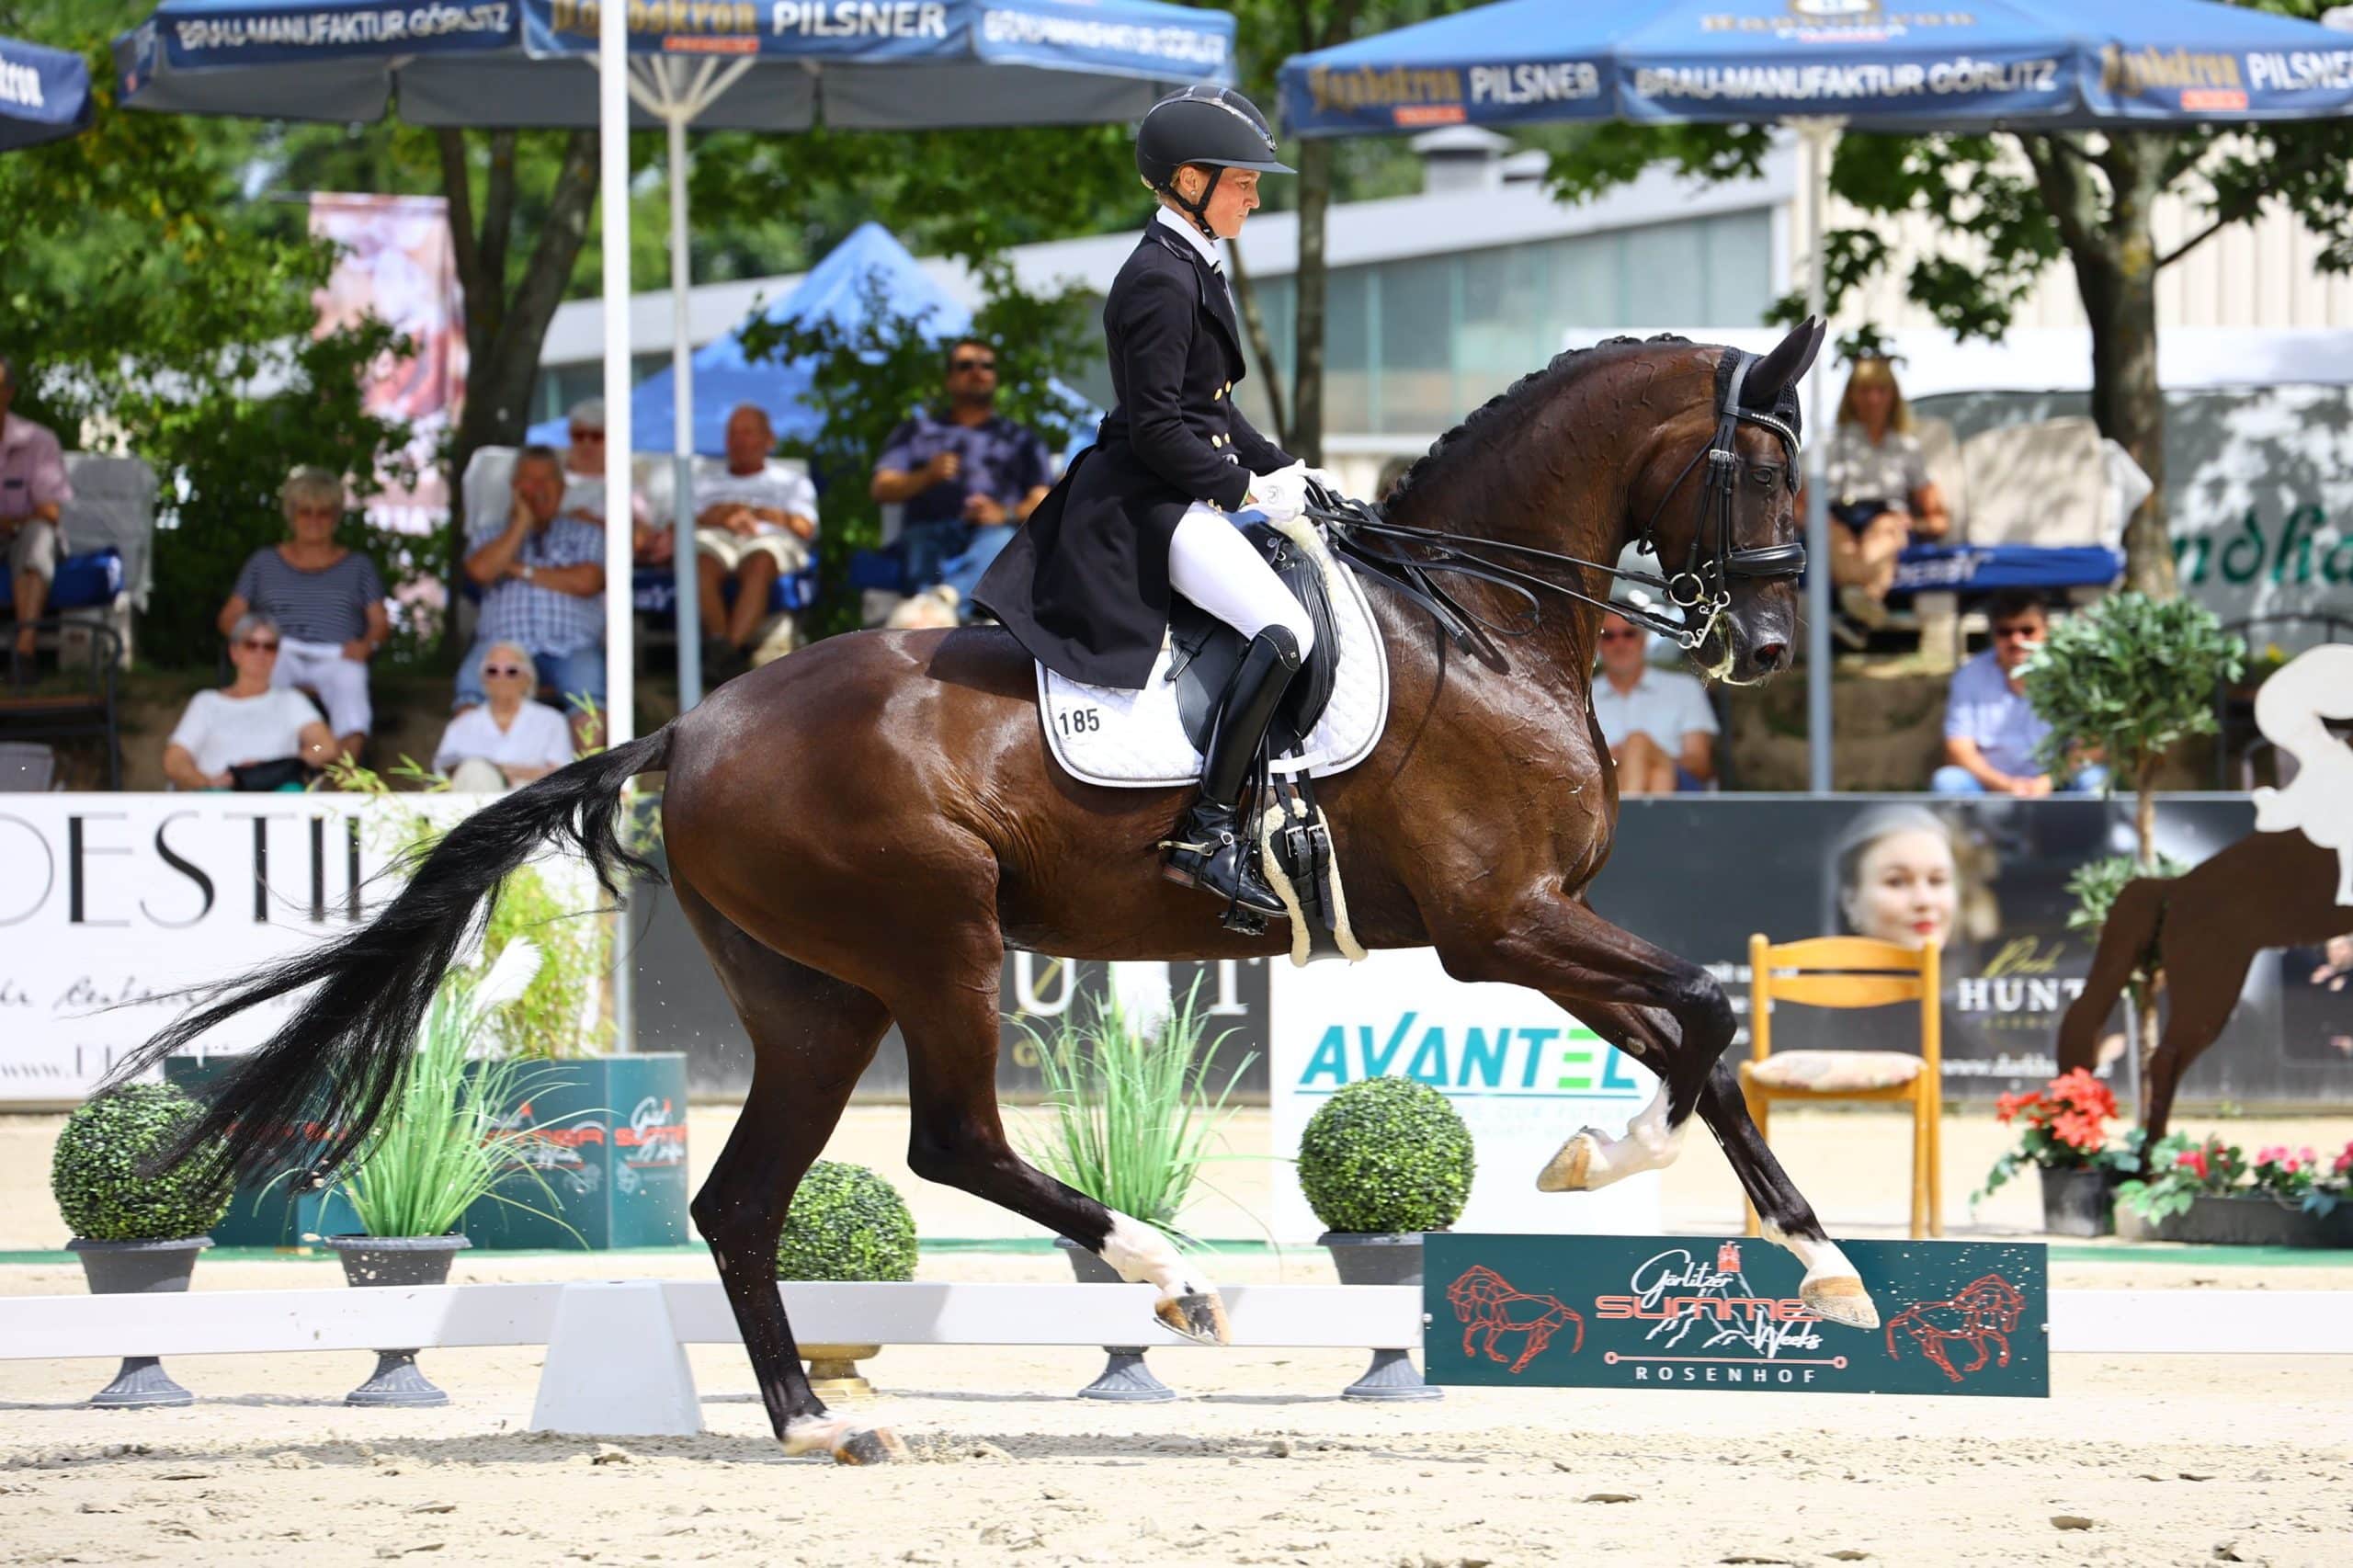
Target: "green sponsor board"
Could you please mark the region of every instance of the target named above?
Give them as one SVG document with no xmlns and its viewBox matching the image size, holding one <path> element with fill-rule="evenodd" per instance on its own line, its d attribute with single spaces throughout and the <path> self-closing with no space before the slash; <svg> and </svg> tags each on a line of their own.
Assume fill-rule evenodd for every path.
<svg viewBox="0 0 2353 1568">
<path fill-rule="evenodd" d="M 1783 1248 L 1752 1238 L 1494 1235 L 1435 1233 L 1425 1237 L 1425 1377 L 1431 1384 L 1738 1390 L 2048 1397 L 2048 1279 L 2042 1245 L 1944 1242 L 1849 1242 L 1842 1244 L 1877 1304 L 1882 1326 L 1868 1331 L 1821 1321 L 1798 1300 L 1802 1268 Z"/>
</svg>

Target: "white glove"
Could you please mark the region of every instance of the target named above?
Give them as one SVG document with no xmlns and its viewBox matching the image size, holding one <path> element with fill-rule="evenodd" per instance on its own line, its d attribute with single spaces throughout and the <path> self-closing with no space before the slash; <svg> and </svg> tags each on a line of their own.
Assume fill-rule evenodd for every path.
<svg viewBox="0 0 2353 1568">
<path fill-rule="evenodd" d="M 1306 472 L 1304 464 L 1294 465 L 1253 478 L 1247 506 L 1262 513 L 1271 523 L 1290 522 L 1302 515 L 1306 505 Z"/>
</svg>

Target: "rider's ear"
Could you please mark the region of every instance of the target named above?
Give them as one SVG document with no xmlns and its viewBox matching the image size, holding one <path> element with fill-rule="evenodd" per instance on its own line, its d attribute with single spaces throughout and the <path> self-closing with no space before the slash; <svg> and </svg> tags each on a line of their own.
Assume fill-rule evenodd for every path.
<svg viewBox="0 0 2353 1568">
<path fill-rule="evenodd" d="M 1783 395 L 1813 364 L 1826 335 L 1826 324 L 1819 318 L 1810 317 L 1794 329 L 1750 371 L 1743 384 L 1740 401 L 1744 406 L 1760 412 L 1770 412 Z"/>
</svg>

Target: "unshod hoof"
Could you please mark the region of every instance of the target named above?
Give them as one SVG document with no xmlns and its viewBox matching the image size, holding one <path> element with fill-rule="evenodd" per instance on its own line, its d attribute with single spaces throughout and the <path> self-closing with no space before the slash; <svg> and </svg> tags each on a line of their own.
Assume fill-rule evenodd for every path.
<svg viewBox="0 0 2353 1568">
<path fill-rule="evenodd" d="M 1876 1308 L 1859 1279 L 1850 1276 L 1834 1276 L 1801 1284 L 1801 1298 L 1806 1307 L 1825 1321 L 1865 1330 L 1878 1328 L 1881 1321 Z"/>
<path fill-rule="evenodd" d="M 1220 1297 L 1212 1290 L 1165 1298 L 1154 1306 L 1155 1316 L 1173 1332 L 1199 1345 L 1222 1346 L 1230 1343 L 1229 1323 Z"/>
<path fill-rule="evenodd" d="M 907 1460 L 909 1452 L 902 1439 L 890 1428 L 861 1426 L 846 1418 L 821 1416 L 797 1418 L 788 1426 L 781 1443 L 788 1455 L 798 1456 L 826 1452 L 841 1464 L 860 1465 Z"/>
<path fill-rule="evenodd" d="M 866 1465 L 905 1461 L 910 1457 L 905 1443 L 889 1427 L 858 1428 L 846 1435 L 832 1450 L 835 1460 L 843 1465 Z"/>
<path fill-rule="evenodd" d="M 1563 1143 L 1539 1175 L 1536 1184 L 1539 1190 L 1546 1192 L 1565 1192 L 1586 1190 L 1590 1165 L 1597 1148 L 1597 1141 L 1589 1130 L 1578 1133 Z"/>
</svg>

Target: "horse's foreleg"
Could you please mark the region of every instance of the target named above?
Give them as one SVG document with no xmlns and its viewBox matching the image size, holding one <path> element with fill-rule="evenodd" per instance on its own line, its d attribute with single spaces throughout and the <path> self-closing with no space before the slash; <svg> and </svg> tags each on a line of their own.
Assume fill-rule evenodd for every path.
<svg viewBox="0 0 2353 1568">
<path fill-rule="evenodd" d="M 993 922 L 914 938 L 907 947 L 946 967 L 917 966 L 888 998 L 907 1044 L 911 1113 L 909 1164 L 917 1176 L 965 1190 L 1017 1212 L 1093 1251 L 1128 1281 L 1152 1283 L 1159 1293 L 1154 1313 L 1171 1331 L 1203 1344 L 1224 1344 L 1229 1336 L 1224 1309 L 1211 1284 L 1159 1232 L 1040 1172 L 1012 1150 L 1002 1128 L 995 1088 L 1002 938 Z"/>
<path fill-rule="evenodd" d="M 1771 1238 L 1792 1252 L 1807 1268 L 1800 1294 L 1809 1308 L 1829 1321 L 1867 1329 L 1878 1325 L 1878 1315 L 1858 1274 L 1777 1168 L 1772 1185 L 1762 1181 L 1767 1155 L 1722 1058 L 1734 1033 L 1733 1015 L 1719 983 L 1703 969 L 1608 924 L 1581 901 L 1547 892 L 1483 916 L 1472 929 L 1432 933 L 1449 974 L 1470 981 L 1496 981 L 1537 987 L 1578 1017 L 1611 1023 L 1604 1038 L 1614 1035 L 1661 1077 L 1665 1105 L 1651 1146 L 1670 1150 L 1693 1111 L 1708 1103 L 1710 1123 L 1751 1196 L 1766 1191 L 1759 1215 L 1776 1215 Z M 1586 1146 L 1587 1187 L 1598 1140 Z M 1733 1085 L 1730 1106 L 1721 1104 L 1724 1085 Z M 1563 1153 L 1574 1164 L 1580 1135 Z M 1726 1129 L 1745 1129 L 1746 1137 L 1726 1137 Z M 1547 1168 L 1554 1182 L 1571 1173 Z M 1672 1039 L 1655 1015 L 1673 1024 Z"/>
<path fill-rule="evenodd" d="M 847 1464 L 904 1457 L 904 1448 L 891 1431 L 830 1416 L 809 1385 L 776 1279 L 778 1243 L 793 1191 L 823 1149 L 889 1023 L 888 1014 L 871 994 L 779 956 L 730 923 L 681 880 L 676 891 L 756 1049 L 751 1091 L 726 1144 L 692 1205 L 693 1219 L 712 1252 L 777 1436 L 790 1454 L 824 1450 Z"/>
</svg>

